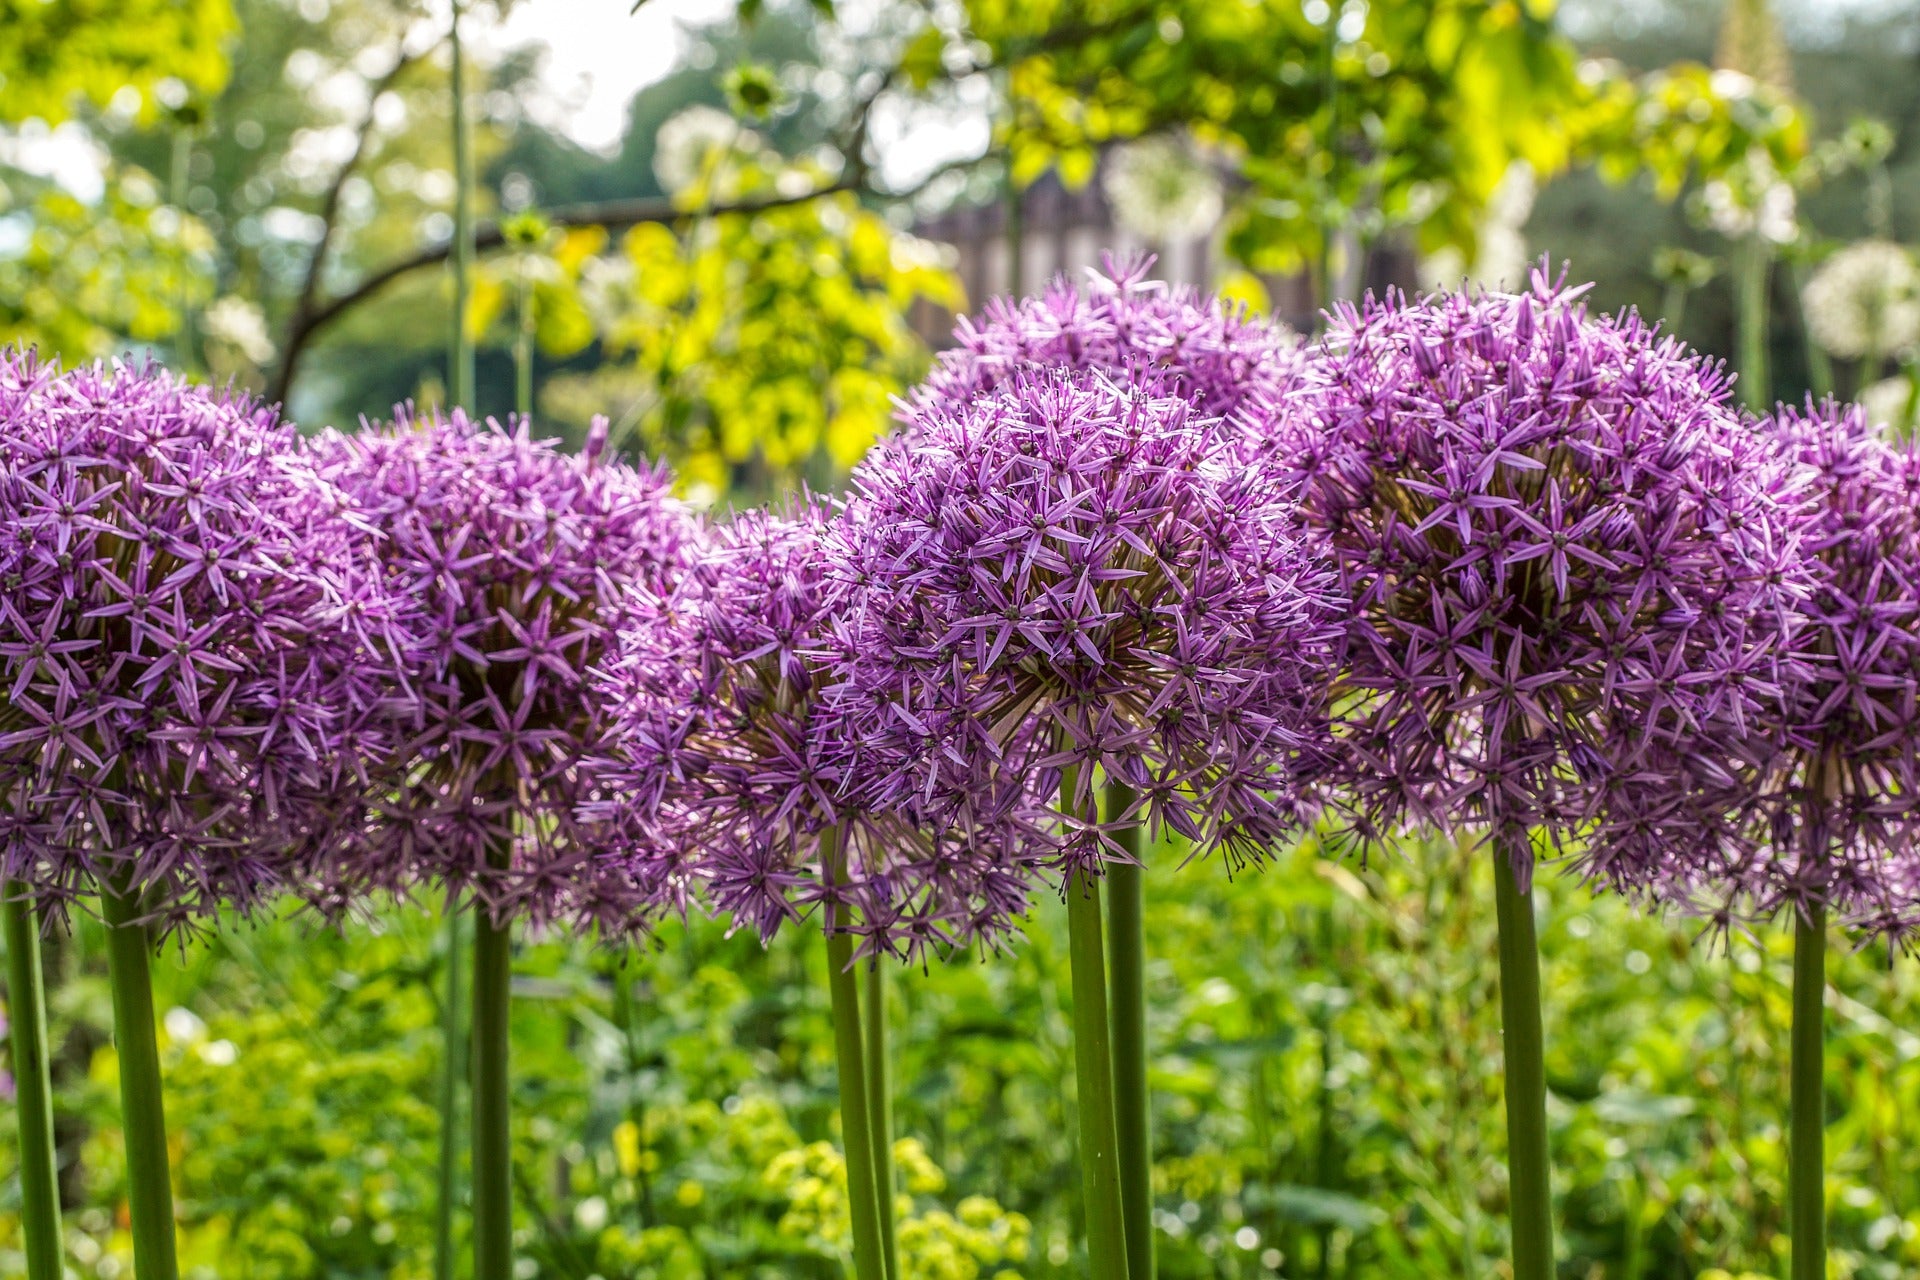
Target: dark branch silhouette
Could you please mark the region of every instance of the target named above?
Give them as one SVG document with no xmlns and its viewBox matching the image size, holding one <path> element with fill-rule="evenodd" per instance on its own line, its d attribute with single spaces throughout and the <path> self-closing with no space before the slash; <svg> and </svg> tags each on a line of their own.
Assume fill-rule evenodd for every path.
<svg viewBox="0 0 1920 1280">
<path fill-rule="evenodd" d="M 408 70 L 422 61 L 438 47 L 438 43 L 417 52 L 401 51 L 390 69 L 372 85 L 365 114 L 357 130 L 353 150 L 337 171 L 323 199 L 320 211 L 321 234 L 314 246 L 288 328 L 289 336 L 302 332 L 315 307 L 320 282 L 332 249 L 336 232 L 339 206 L 346 183 L 358 169 L 365 158 L 376 130 L 378 104 Z M 284 401 L 295 362 L 282 356 L 268 397 L 275 401 Z"/>
<path fill-rule="evenodd" d="M 855 193 L 888 200 L 909 199 L 939 177 L 978 162 L 971 160 L 943 166 L 909 191 L 894 193 L 877 190 L 871 185 L 872 168 L 866 154 L 870 121 L 875 105 L 896 82 L 898 68 L 888 69 L 854 107 L 840 150 L 846 161 L 843 175 L 834 182 L 792 196 L 778 195 L 688 209 L 665 197 L 622 199 L 544 210 L 545 221 L 559 227 L 603 226 L 614 230 L 647 223 L 679 223 L 732 214 L 750 214 L 794 206 L 838 194 Z M 340 190 L 362 158 L 374 128 L 371 102 L 353 154 L 337 174 L 320 212 L 325 224 L 283 339 L 269 398 L 284 404 L 304 353 L 320 330 L 402 277 L 445 262 L 454 250 L 451 238 L 429 245 L 411 255 L 374 270 L 345 292 L 320 302 L 317 287 L 332 240 Z M 501 223 L 492 220 L 475 228 L 475 251 L 499 247 L 505 242 Z M 409 63 L 425 56 L 425 51 L 396 65 L 376 86 L 373 101 L 388 89 Z"/>
</svg>

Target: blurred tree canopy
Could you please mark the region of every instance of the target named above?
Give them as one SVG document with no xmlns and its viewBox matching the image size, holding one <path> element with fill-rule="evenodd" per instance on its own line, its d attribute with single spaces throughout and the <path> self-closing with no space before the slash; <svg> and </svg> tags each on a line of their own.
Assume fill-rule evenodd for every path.
<svg viewBox="0 0 1920 1280">
<path fill-rule="evenodd" d="M 1321 299 L 1355 288 L 1374 248 L 1456 249 L 1469 264 L 1516 170 L 1541 179 L 1587 167 L 1634 190 L 1617 205 L 1637 221 L 1667 219 L 1641 190 L 1668 200 L 1714 186 L 1753 199 L 1776 177 L 1809 194 L 1835 172 L 1798 100 L 1760 80 L 1708 71 L 1713 36 L 1632 48 L 1599 40 L 1548 0 L 1256 0 L 975 0 L 930 5 L 901 0 L 851 10 L 787 0 L 683 33 L 688 56 L 635 98 L 616 154 L 588 153 L 547 123 L 537 50 L 481 58 L 470 70 L 482 179 L 480 245 L 495 261 L 465 322 L 483 337 L 477 408 L 498 414 L 514 403 L 517 281 L 531 271 L 539 411 L 569 431 L 606 412 L 632 444 L 666 453 L 704 485 L 831 477 L 885 422 L 887 401 L 928 358 L 905 318 L 914 305 L 967 306 L 940 255 L 905 232 L 915 217 L 1055 174 L 1070 185 L 1090 178 L 1102 148 L 1139 137 L 1176 136 L 1222 181 L 1227 256 L 1259 272 L 1313 271 Z M 0 331 L 76 358 L 146 342 L 199 373 L 251 383 L 315 423 L 440 393 L 452 187 L 445 32 L 416 0 L 198 0 L 111 6 L 12 0 L 23 37 L 0 53 L 0 97 L 15 135 L 31 141 L 61 121 L 100 155 L 100 191 L 76 191 L 19 163 L 0 164 Z M 882 162 L 916 121 L 986 118 L 986 147 L 896 186 Z M 735 118 L 718 173 L 664 180 L 661 152 L 697 106 Z M 1536 241 L 1596 275 L 1620 266 L 1594 251 L 1548 198 L 1535 213 Z M 536 212 L 560 238 L 535 254 L 508 244 L 503 219 Z M 482 29 L 508 6 L 479 3 L 468 19 Z"/>
<path fill-rule="evenodd" d="M 124 113 L 150 122 L 158 105 L 179 106 L 187 96 L 216 92 L 228 76 L 227 43 L 236 26 L 230 0 L 0 0 L 0 91 L 0 121 L 15 122 L 36 118 L 55 125 L 66 119 L 83 103 L 102 109 L 118 105 Z"/>
<path fill-rule="evenodd" d="M 1351 227 L 1365 243 L 1406 227 L 1429 249 L 1448 243 L 1472 245 L 1478 215 L 1516 159 L 1545 174 L 1564 168 L 1572 152 L 1569 118 L 1584 97 L 1573 48 L 1550 23 L 1552 0 L 1435 0 L 1431 3 L 1332 5 L 1322 0 L 1266 0 L 1253 4 L 989 0 L 970 0 L 971 30 L 1006 64 L 1011 106 L 1005 132 L 1016 178 L 1025 181 L 1054 165 L 1070 183 L 1090 176 L 1102 143 L 1176 127 L 1217 148 L 1246 184 L 1229 225 L 1229 247 L 1234 256 L 1259 270 L 1292 271 L 1325 258 L 1330 235 Z"/>
<path fill-rule="evenodd" d="M 202 227 L 163 201 L 161 189 L 146 170 L 109 161 L 100 168 L 97 193 L 85 199 L 36 169 L 17 145 L 0 152 L 0 226 L 10 229 L 13 243 L 0 253 L 0 342 L 18 339 L 76 359 L 102 355 L 122 340 L 154 341 L 176 333 L 182 311 L 205 300 L 215 247 Z M 0 126 L 23 126 L 20 133 L 46 150 L 56 127 L 85 112 L 125 127 L 191 126 L 200 97 L 218 90 L 228 76 L 227 44 L 236 24 L 229 0 L 0 0 Z M 69 132 L 63 145 L 77 145 L 80 136 Z"/>
</svg>

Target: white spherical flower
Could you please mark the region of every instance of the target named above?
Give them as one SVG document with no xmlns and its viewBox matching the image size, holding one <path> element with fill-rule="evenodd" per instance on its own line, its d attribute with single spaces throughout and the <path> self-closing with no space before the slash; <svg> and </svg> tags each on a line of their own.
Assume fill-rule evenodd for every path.
<svg viewBox="0 0 1920 1280">
<path fill-rule="evenodd" d="M 1697 199 L 1697 210 L 1712 229 L 1729 238 L 1738 239 L 1757 234 L 1763 240 L 1777 244 L 1788 244 L 1798 237 L 1797 196 L 1793 187 L 1780 176 L 1769 155 L 1757 146 L 1723 176 L 1705 184 Z"/>
<path fill-rule="evenodd" d="M 1915 411 L 1914 387 L 1907 377 L 1901 376 L 1880 380 L 1868 386 L 1859 393 L 1858 400 L 1869 423 L 1881 432 L 1899 438 L 1905 438 L 1913 434 Z"/>
<path fill-rule="evenodd" d="M 264 365 L 273 358 L 275 351 L 263 311 L 255 303 L 236 296 L 228 295 L 217 299 L 200 316 L 201 331 L 209 341 L 222 343 L 230 347 L 246 360 L 256 365 Z"/>
<path fill-rule="evenodd" d="M 749 151 L 757 148 L 759 138 L 750 131 L 744 130 L 728 112 L 706 105 L 692 105 L 665 120 L 655 134 L 652 168 L 663 189 L 670 193 L 679 192 L 702 178 L 716 159 L 715 153 L 728 150 Z"/>
<path fill-rule="evenodd" d="M 1200 238 L 1211 232 L 1222 216 L 1225 198 L 1218 175 L 1183 138 L 1159 134 L 1116 146 L 1107 156 L 1102 187 L 1120 225 L 1151 242 L 1164 243 Z"/>
<path fill-rule="evenodd" d="M 1849 246 L 1830 257 L 1812 277 L 1804 292 L 1804 311 L 1811 336 L 1822 348 L 1842 359 L 1856 359 L 1873 354 L 1893 357 L 1920 343 L 1920 273 L 1906 249 L 1889 241 L 1870 239 Z"/>
<path fill-rule="evenodd" d="M 1789 244 L 1798 237 L 1797 210 L 1797 195 L 1793 188 L 1785 182 L 1775 182 L 1763 189 L 1757 202 L 1756 219 L 1758 234 L 1767 241 L 1776 244 Z"/>
<path fill-rule="evenodd" d="M 1420 284 L 1437 292 L 1457 288 L 1465 282 L 1494 291 L 1507 291 L 1523 287 L 1533 260 L 1523 231 L 1534 206 L 1537 184 L 1532 166 L 1524 161 L 1515 161 L 1492 192 L 1480 220 L 1475 251 L 1470 263 L 1462 250 L 1448 245 L 1422 258 L 1420 266 Z"/>
</svg>

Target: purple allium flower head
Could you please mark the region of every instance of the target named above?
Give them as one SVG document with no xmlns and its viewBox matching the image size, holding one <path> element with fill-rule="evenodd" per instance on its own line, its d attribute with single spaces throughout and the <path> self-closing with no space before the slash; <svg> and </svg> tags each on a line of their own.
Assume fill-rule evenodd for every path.
<svg viewBox="0 0 1920 1280">
<path fill-rule="evenodd" d="M 617 625 L 617 653 L 595 679 L 620 729 L 604 771 L 610 797 L 592 810 L 628 834 L 639 879 L 659 878 L 680 867 L 694 867 L 717 909 L 756 929 L 764 941 L 817 903 L 863 940 L 862 949 L 908 956 L 997 939 L 1025 909 L 1030 876 L 1019 858 L 1044 843 L 1016 823 L 985 820 L 974 803 L 935 804 L 874 787 L 884 740 L 864 735 L 858 690 L 833 681 L 851 657 L 854 589 L 831 574 L 824 547 L 829 528 L 845 534 L 852 518 L 809 499 L 789 518 L 748 510 L 712 528 L 699 555 L 673 590 L 628 592 Z"/>
<path fill-rule="evenodd" d="M 450 419 L 416 419 L 403 410 L 391 429 L 326 435 L 314 445 L 323 475 L 351 495 L 360 514 L 384 536 L 389 574 L 425 608 L 429 653 L 417 676 L 424 707 L 421 727 L 398 763 L 405 782 L 353 852 L 337 860 L 336 877 L 346 894 L 376 888 L 399 892 L 430 885 L 472 895 L 498 921 L 522 915 L 538 924 L 559 919 L 623 929 L 662 905 L 667 886 L 631 882 L 622 861 L 601 855 L 576 813 L 591 784 L 582 762 L 599 751 L 603 727 L 585 693 L 585 672 L 602 659 L 608 638 L 600 604 L 636 581 L 660 588 L 678 572 L 694 527 L 664 473 L 563 454 L 552 441 L 535 441 L 524 421 L 512 430 L 474 423 L 456 409 Z"/>
<path fill-rule="evenodd" d="M 1339 699 L 1343 762 L 1333 775 L 1355 831 L 1366 839 L 1409 822 L 1490 829 L 1506 843 L 1523 887 L 1531 874 L 1531 829 L 1558 845 L 1594 809 L 1599 781 L 1708 756 L 1707 728 L 1746 726 L 1778 684 L 1781 636 L 1796 604 L 1797 553 L 1768 444 L 1729 408 L 1725 374 L 1633 316 L 1589 317 L 1579 299 L 1586 290 L 1556 285 L 1537 269 L 1527 292 L 1376 299 L 1340 307 L 1295 400 L 1275 408 L 1275 459 L 1334 558 L 1352 606 Z M 1594 841 L 1587 854 L 1595 875 L 1628 883 L 1651 874 L 1664 849 L 1658 832 L 1640 845 Z"/>
<path fill-rule="evenodd" d="M 882 443 L 853 474 L 859 534 L 834 549 L 835 572 L 863 588 L 862 626 L 846 678 L 873 702 L 871 736 L 904 735 L 925 745 L 905 753 L 887 786 L 902 792 L 975 794 L 991 784 L 1049 795 L 1071 770 L 1070 811 L 1087 814 L 1095 766 L 1138 793 L 1137 817 L 1163 822 L 1207 848 L 1254 858 L 1295 824 L 1298 765 L 1318 752 L 1332 623 L 1327 569 L 1304 546 L 1293 510 L 1276 500 L 1264 472 L 1235 464 L 1237 432 L 1198 411 L 1177 386 L 1060 370 L 1019 372 L 977 397 L 926 400 L 905 433 Z M 1061 869 L 1093 871 L 1115 850 L 1098 825 L 1076 819 L 1065 832 Z"/>
<path fill-rule="evenodd" d="M 1232 419 L 1257 402 L 1273 402 L 1292 386 L 1304 366 L 1304 354 L 1296 335 L 1280 326 L 1257 320 L 1213 295 L 1147 278 L 1153 258 L 1109 259 L 1104 273 L 1092 272 L 1084 290 L 1059 276 L 1042 295 L 1025 299 L 995 298 L 979 320 L 964 316 L 954 332 L 955 345 L 939 355 L 934 370 L 911 395 L 906 421 L 925 411 L 961 404 L 998 388 L 1018 373 L 1060 368 L 1103 372 L 1117 381 L 1151 377 L 1162 394 L 1178 394 L 1192 401 L 1202 416 Z"/>
<path fill-rule="evenodd" d="M 244 398 L 188 386 L 156 368 L 95 366 L 64 373 L 24 355 L 0 359 L 0 663 L 9 696 L 0 716 L 0 808 L 5 812 L 5 873 L 56 909 L 97 883 L 140 895 L 150 917 L 169 929 L 228 903 L 245 911 L 282 889 L 303 888 L 320 834 L 356 805 L 367 782 L 359 759 L 384 749 L 382 730 L 407 708 L 402 675 L 420 635 L 414 605 L 393 590 L 340 494 L 315 476 L 291 428 Z"/>
<path fill-rule="evenodd" d="M 1920 923 L 1920 901 L 1913 894 L 1916 736 L 1920 731 L 1920 454 L 1877 436 L 1858 407 L 1829 404 L 1800 412 L 1783 406 L 1770 425 L 1787 462 L 1811 488 L 1798 531 L 1813 585 L 1792 638 L 1793 661 L 1765 719 L 1717 774 L 1688 787 L 1689 818 L 1716 838 L 1689 842 L 1656 890 L 1725 919 L 1742 910 L 1763 916 L 1823 906 L 1860 931 L 1904 941 Z"/>
</svg>

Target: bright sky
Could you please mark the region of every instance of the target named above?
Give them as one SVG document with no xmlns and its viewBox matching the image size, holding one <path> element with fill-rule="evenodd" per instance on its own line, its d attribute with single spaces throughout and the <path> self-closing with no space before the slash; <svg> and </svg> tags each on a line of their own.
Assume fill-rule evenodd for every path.
<svg viewBox="0 0 1920 1280">
<path fill-rule="evenodd" d="M 504 48 L 544 42 L 550 51 L 546 77 L 560 118 L 542 121 L 559 127 L 583 145 L 606 151 L 616 146 L 625 123 L 627 104 L 637 90 L 665 76 L 686 52 L 678 31 L 681 25 L 709 22 L 730 12 L 733 0 L 650 0 L 632 14 L 632 0 L 521 0 L 495 37 Z"/>
</svg>

